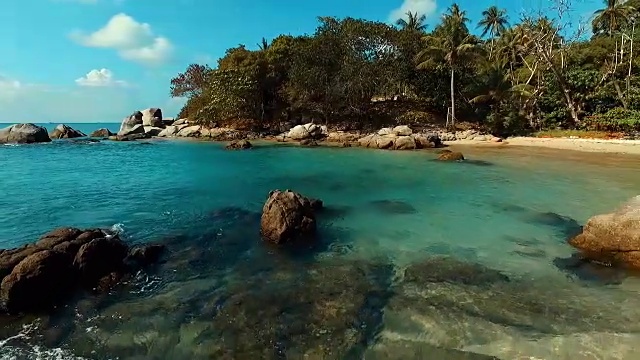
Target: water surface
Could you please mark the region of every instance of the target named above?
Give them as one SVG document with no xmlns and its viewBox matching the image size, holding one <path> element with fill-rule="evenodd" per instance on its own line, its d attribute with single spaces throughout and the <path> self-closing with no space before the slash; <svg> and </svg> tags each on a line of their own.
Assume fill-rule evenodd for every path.
<svg viewBox="0 0 640 360">
<path fill-rule="evenodd" d="M 401 358 L 484 359 L 491 355 L 503 359 L 625 359 L 640 356 L 637 345 L 640 315 L 639 280 L 621 277 L 577 276 L 556 266 L 573 253 L 566 242 L 591 215 L 609 211 L 639 192 L 639 158 L 526 149 L 462 149 L 471 161 L 464 163 L 439 163 L 434 152 L 395 152 L 360 149 L 302 148 L 264 145 L 249 151 L 225 152 L 222 144 L 182 141 L 88 143 L 59 141 L 48 144 L 0 147 L 0 166 L 4 169 L 0 187 L 0 248 L 23 245 L 56 226 L 118 227 L 130 243 L 160 241 L 169 244 L 170 253 L 162 265 L 110 296 L 89 296 L 72 301 L 68 307 L 44 318 L 5 322 L 0 349 L 5 358 L 58 354 L 100 359 L 295 358 Z M 316 248 L 294 253 L 261 245 L 258 235 L 260 211 L 270 189 L 292 189 L 323 200 L 328 209 L 319 216 L 321 240 Z"/>
</svg>

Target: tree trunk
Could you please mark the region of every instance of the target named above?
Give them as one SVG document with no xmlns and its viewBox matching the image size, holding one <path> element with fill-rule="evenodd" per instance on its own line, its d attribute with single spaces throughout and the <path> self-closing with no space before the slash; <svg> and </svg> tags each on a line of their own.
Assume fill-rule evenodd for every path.
<svg viewBox="0 0 640 360">
<path fill-rule="evenodd" d="M 613 82 L 613 84 L 617 92 L 619 99 L 621 102 L 625 111 L 628 107 L 628 105 L 625 97 L 619 85 L 618 81 L 614 79 Z"/>
<path fill-rule="evenodd" d="M 456 120 L 455 113 L 455 93 L 454 72 L 454 68 L 452 65 L 451 70 L 451 83 L 450 87 L 451 97 L 451 125 L 454 129 L 455 127 L 455 118 Z"/>
<path fill-rule="evenodd" d="M 557 80 L 565 99 L 566 104 L 570 111 L 571 117 L 575 124 L 579 124 L 580 121 L 576 107 L 570 92 L 566 81 L 563 75 L 551 61 L 548 61 L 549 65 Z"/>
</svg>

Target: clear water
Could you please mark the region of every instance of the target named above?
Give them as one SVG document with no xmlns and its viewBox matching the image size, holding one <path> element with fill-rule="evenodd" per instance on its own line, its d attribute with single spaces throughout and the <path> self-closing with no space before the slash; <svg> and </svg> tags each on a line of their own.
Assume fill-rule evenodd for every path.
<svg viewBox="0 0 640 360">
<path fill-rule="evenodd" d="M 580 278 L 555 266 L 555 260 L 573 254 L 565 240 L 592 215 L 608 211 L 640 192 L 640 158 L 617 155 L 581 154 L 546 150 L 461 148 L 471 163 L 438 163 L 433 152 L 392 152 L 361 149 L 299 148 L 264 144 L 250 151 L 228 152 L 220 144 L 180 141 L 78 143 L 58 141 L 48 144 L 0 147 L 0 248 L 23 245 L 56 226 L 119 227 L 128 242 L 168 242 L 170 251 L 165 263 L 108 296 L 86 296 L 70 302 L 68 307 L 48 316 L 0 320 L 0 358 L 192 359 L 209 358 L 248 358 L 485 359 L 487 354 L 502 359 L 639 359 L 640 280 L 628 277 L 612 284 Z M 297 253 L 265 247 L 258 238 L 259 214 L 269 190 L 290 189 L 324 200 L 328 212 L 319 215 L 321 239 L 320 247 Z M 470 265 L 496 269 L 511 281 L 466 281 L 459 279 Z M 438 256 L 448 256 L 451 262 L 435 268 L 415 268 Z M 429 278 L 432 273 L 444 273 L 445 282 Z M 408 281 L 411 268 L 419 274 L 417 281 Z M 103 127 L 93 124 L 83 132 Z"/>
</svg>

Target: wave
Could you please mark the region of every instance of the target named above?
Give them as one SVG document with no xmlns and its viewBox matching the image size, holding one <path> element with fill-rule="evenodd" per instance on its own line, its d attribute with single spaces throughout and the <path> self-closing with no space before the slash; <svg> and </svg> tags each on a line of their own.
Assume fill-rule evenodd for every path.
<svg viewBox="0 0 640 360">
<path fill-rule="evenodd" d="M 37 345 L 27 343 L 32 337 L 32 333 L 37 332 L 38 325 L 37 321 L 32 323 L 24 325 L 21 331 L 15 335 L 9 337 L 5 339 L 0 340 L 0 360 L 13 360 L 17 359 L 34 360 L 85 360 L 86 358 L 76 356 L 66 350 L 59 348 L 47 349 Z"/>
</svg>

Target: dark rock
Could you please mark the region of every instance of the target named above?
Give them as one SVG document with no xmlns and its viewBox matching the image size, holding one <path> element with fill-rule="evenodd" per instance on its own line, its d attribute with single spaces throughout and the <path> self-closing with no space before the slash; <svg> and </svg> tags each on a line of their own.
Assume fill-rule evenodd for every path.
<svg viewBox="0 0 640 360">
<path fill-rule="evenodd" d="M 456 283 L 467 285 L 481 285 L 499 282 L 508 282 L 510 278 L 496 270 L 491 269 L 475 263 L 463 262 L 450 257 L 438 257 L 436 258 L 430 258 L 420 262 L 415 263 L 407 267 L 404 274 L 404 280 L 409 282 L 426 283 L 441 283 L 443 282 Z"/>
<path fill-rule="evenodd" d="M 309 200 L 311 204 L 311 206 L 314 211 L 318 211 L 323 209 L 323 202 L 321 199 L 317 199 L 311 198 Z"/>
<path fill-rule="evenodd" d="M 447 152 L 443 151 L 439 154 L 437 160 L 442 161 L 461 161 L 465 159 L 462 153 L 458 152 L 446 151 Z"/>
<path fill-rule="evenodd" d="M 24 124 L 17 124 L 1 129 L 0 130 L 0 143 L 31 143 L 50 142 L 51 140 L 45 128 L 31 123 Z"/>
<path fill-rule="evenodd" d="M 64 124 L 60 124 L 50 133 L 49 137 L 52 139 L 64 139 L 71 138 L 86 137 L 86 134 L 76 130 Z"/>
<path fill-rule="evenodd" d="M 44 309 L 60 301 L 66 294 L 73 283 L 74 275 L 72 270 L 69 266 L 68 258 L 63 254 L 47 250 L 42 250 L 27 257 L 14 267 L 11 273 L 2 280 L 0 287 L 0 303 L 3 309 L 10 312 L 16 312 L 28 310 L 37 310 Z"/>
<path fill-rule="evenodd" d="M 116 238 L 106 239 L 108 238 L 97 238 L 81 246 L 76 255 L 73 261 L 73 266 L 78 270 L 80 277 L 80 281 L 86 285 L 91 286 L 102 277 L 112 272 L 122 270 L 123 262 L 128 252 L 127 246 L 120 240 Z"/>
<path fill-rule="evenodd" d="M 570 274 L 581 280 L 585 281 L 598 283 L 606 285 L 616 285 L 621 283 L 627 275 L 623 270 L 611 266 L 611 264 L 591 260 L 579 254 L 574 254 L 568 258 L 557 258 L 553 260 L 553 263 L 557 268 Z"/>
<path fill-rule="evenodd" d="M 348 141 L 345 141 L 341 142 L 341 147 L 345 148 L 350 147 L 352 147 L 352 144 Z"/>
<path fill-rule="evenodd" d="M 49 232 L 42 236 L 38 242 L 36 242 L 36 246 L 46 249 L 50 249 L 59 244 L 72 240 L 76 238 L 83 233 L 80 229 L 74 228 L 58 228 Z"/>
<path fill-rule="evenodd" d="M 417 213 L 417 210 L 410 204 L 403 201 L 393 200 L 378 200 L 376 201 L 371 201 L 370 204 L 377 210 L 385 213 L 397 215 L 408 214 L 412 214 Z"/>
<path fill-rule="evenodd" d="M 111 136 L 116 135 L 110 131 L 110 130 L 106 128 L 102 128 L 92 132 L 90 135 L 90 137 L 101 138 L 107 138 Z"/>
<path fill-rule="evenodd" d="M 151 137 L 149 134 L 145 133 L 135 133 L 137 134 L 121 135 L 111 136 L 110 135 L 109 140 L 120 141 L 133 141 L 138 140 L 147 139 Z"/>
<path fill-rule="evenodd" d="M 38 247 L 32 244 L 26 245 L 19 248 L 8 250 L 3 251 L 0 255 L 0 279 L 10 274 L 14 267 L 24 259 L 29 256 L 41 250 L 42 249 Z"/>
<path fill-rule="evenodd" d="M 135 247 L 130 250 L 126 260 L 127 264 L 132 262 L 138 265 L 138 267 L 145 267 L 157 262 L 165 250 L 165 246 L 160 244 L 150 244 L 152 245 L 147 245 Z"/>
<path fill-rule="evenodd" d="M 263 209 L 261 220 L 261 235 L 264 241 L 277 244 L 314 241 L 316 237 L 316 221 L 313 207 L 309 199 L 295 192 L 288 190 L 283 192 L 279 190 L 271 191 Z"/>
<path fill-rule="evenodd" d="M 299 143 L 301 146 L 314 147 L 318 146 L 318 142 L 312 139 L 304 139 L 299 142 Z"/>
<path fill-rule="evenodd" d="M 232 150 L 249 149 L 253 147 L 251 143 L 247 140 L 235 140 L 231 142 L 224 148 Z"/>
</svg>

